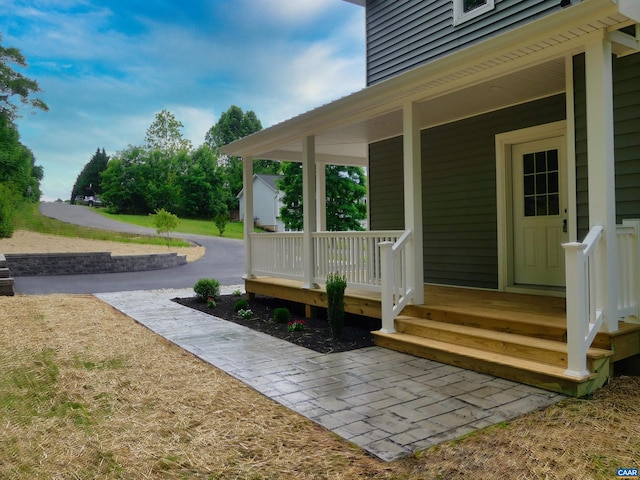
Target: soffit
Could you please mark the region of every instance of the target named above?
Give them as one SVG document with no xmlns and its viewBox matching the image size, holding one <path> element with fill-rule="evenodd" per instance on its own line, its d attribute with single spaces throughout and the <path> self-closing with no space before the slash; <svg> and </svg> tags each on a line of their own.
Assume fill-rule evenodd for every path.
<svg viewBox="0 0 640 480">
<path fill-rule="evenodd" d="M 315 136 L 317 162 L 341 164 L 366 165 L 368 144 L 402 134 L 402 106 L 413 101 L 418 106 L 421 129 L 559 93 L 565 91 L 564 56 L 582 51 L 587 40 L 605 30 L 628 22 L 628 18 L 618 12 L 611 0 L 587 0 L 582 3 L 507 33 L 375 85 L 227 145 L 221 150 L 230 155 L 281 160 L 300 161 L 302 157 L 302 138 L 311 135 Z"/>
</svg>

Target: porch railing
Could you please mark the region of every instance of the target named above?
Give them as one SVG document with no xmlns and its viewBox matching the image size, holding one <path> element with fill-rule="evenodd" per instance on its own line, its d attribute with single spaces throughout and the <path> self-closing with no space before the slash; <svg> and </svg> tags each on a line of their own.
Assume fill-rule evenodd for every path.
<svg viewBox="0 0 640 480">
<path fill-rule="evenodd" d="M 328 273 L 337 272 L 346 276 L 348 288 L 381 291 L 381 253 L 379 244 L 385 242 L 396 242 L 402 235 L 403 231 L 364 231 L 362 232 L 316 232 L 312 234 L 315 263 L 313 275 L 314 281 L 318 283 L 325 283 Z M 252 274 L 265 275 L 300 280 L 305 278 L 304 265 L 303 232 L 288 232 L 286 233 L 253 233 L 249 235 L 252 261 Z"/>
<path fill-rule="evenodd" d="M 592 228 L 583 242 L 573 242 L 562 245 L 565 249 L 566 261 L 567 329 L 567 344 L 568 354 L 566 374 L 581 378 L 588 376 L 589 372 L 587 368 L 587 351 L 603 323 L 604 315 L 603 305 L 598 305 L 596 291 L 602 278 L 598 271 L 596 252 L 603 235 L 604 228 L 599 225 Z"/>
<path fill-rule="evenodd" d="M 361 232 L 352 231 L 348 232 L 317 232 L 312 234 L 316 264 L 316 270 L 314 274 L 314 282 L 325 283 L 329 273 L 337 272 L 345 276 L 349 287 L 367 290 L 380 291 L 382 283 L 381 260 L 381 251 L 380 244 L 386 242 L 396 242 L 403 232 L 398 231 L 373 231 Z"/>
<path fill-rule="evenodd" d="M 623 318 L 628 322 L 640 323 L 640 311 L 639 307 L 640 303 L 640 220 L 635 219 L 633 220 L 623 220 L 622 225 L 617 226 L 618 275 L 618 317 Z"/>
<path fill-rule="evenodd" d="M 252 273 L 258 275 L 265 275 L 300 280 L 304 278 L 303 234 L 299 232 L 291 232 L 289 233 L 253 233 L 249 235 L 251 254 Z"/>
<path fill-rule="evenodd" d="M 603 254 L 599 249 L 604 231 L 603 226 L 593 226 L 584 241 L 564 244 L 566 255 L 566 274 L 568 367 L 567 373 L 574 376 L 581 377 L 588 375 L 586 354 L 596 335 L 602 326 L 605 316 L 604 305 L 599 304 L 597 293 L 606 277 L 605 272 L 599 272 L 599 255 Z M 640 299 L 640 220 L 624 220 L 622 224 L 616 226 L 618 287 L 617 312 L 607 314 L 633 322 L 638 322 Z"/>
<path fill-rule="evenodd" d="M 394 319 L 408 303 L 412 300 L 415 290 L 413 270 L 413 259 L 410 253 L 413 241 L 412 231 L 408 230 L 395 242 L 381 242 L 382 264 L 382 290 L 381 294 L 382 326 L 381 331 L 385 333 L 395 333 Z"/>
</svg>

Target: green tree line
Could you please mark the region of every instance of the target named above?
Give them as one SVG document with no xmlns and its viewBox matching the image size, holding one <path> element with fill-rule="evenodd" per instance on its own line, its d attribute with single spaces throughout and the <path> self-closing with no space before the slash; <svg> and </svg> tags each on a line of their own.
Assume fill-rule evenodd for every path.
<svg viewBox="0 0 640 480">
<path fill-rule="evenodd" d="M 30 149 L 21 143 L 17 126 L 15 120 L 18 116 L 20 106 L 30 106 L 35 109 L 48 110 L 47 104 L 32 95 L 41 91 L 37 82 L 26 77 L 14 69 L 13 65 L 25 68 L 27 63 L 24 57 L 18 49 L 13 47 L 5 47 L 1 44 L 2 37 L 0 34 L 0 238 L 7 238 L 12 236 L 13 230 L 13 218 L 16 207 L 22 201 L 38 202 L 41 196 L 40 183 L 43 177 L 43 167 L 36 165 L 34 155 Z"/>
</svg>

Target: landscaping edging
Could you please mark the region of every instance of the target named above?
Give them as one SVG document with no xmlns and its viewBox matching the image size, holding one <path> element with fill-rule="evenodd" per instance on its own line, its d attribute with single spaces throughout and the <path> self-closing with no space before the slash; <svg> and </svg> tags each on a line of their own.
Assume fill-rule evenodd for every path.
<svg viewBox="0 0 640 480">
<path fill-rule="evenodd" d="M 171 268 L 187 264 L 186 256 L 175 253 L 114 256 L 109 252 L 91 252 L 89 253 L 58 253 L 36 254 L 5 254 L 6 261 L 13 277 L 28 276 L 61 275 L 142 271 Z"/>
</svg>

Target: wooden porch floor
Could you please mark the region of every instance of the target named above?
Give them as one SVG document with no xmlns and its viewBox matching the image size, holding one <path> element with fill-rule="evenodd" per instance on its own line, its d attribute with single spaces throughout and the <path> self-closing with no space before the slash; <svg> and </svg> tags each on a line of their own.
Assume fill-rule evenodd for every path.
<svg viewBox="0 0 640 480">
<path fill-rule="evenodd" d="M 589 353 L 589 369 L 593 374 L 588 379 L 579 382 L 565 375 L 566 365 L 566 303 L 564 298 L 425 285 L 425 302 L 421 305 L 408 305 L 395 320 L 396 334 L 373 333 L 377 345 L 411 354 L 576 396 L 583 396 L 602 386 L 613 372 L 615 362 L 640 354 L 640 325 L 621 322 L 619 331 L 612 334 L 598 333 Z M 326 308 L 327 303 L 325 287 L 317 289 L 302 289 L 302 282 L 268 277 L 244 280 L 247 293 L 263 295 L 301 303 L 307 306 L 307 315 L 311 315 L 314 308 Z M 345 293 L 345 312 L 381 319 L 381 303 L 379 293 L 348 289 Z"/>
</svg>

